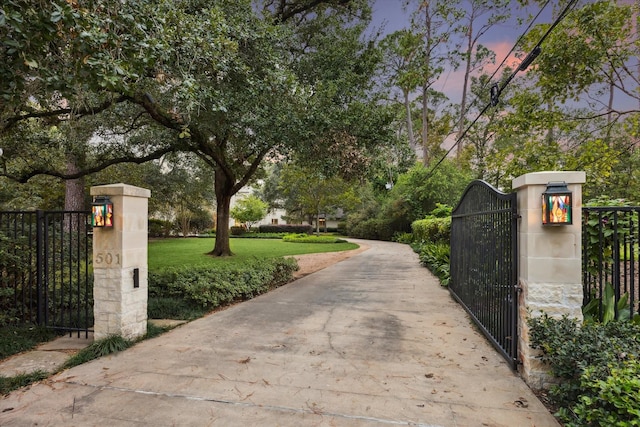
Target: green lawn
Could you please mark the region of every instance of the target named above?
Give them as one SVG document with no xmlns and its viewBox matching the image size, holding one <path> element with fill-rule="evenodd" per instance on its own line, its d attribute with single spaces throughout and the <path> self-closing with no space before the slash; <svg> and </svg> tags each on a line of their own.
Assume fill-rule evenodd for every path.
<svg viewBox="0 0 640 427">
<path fill-rule="evenodd" d="M 358 244 L 350 243 L 293 243 L 275 239 L 231 239 L 230 244 L 234 256 L 229 258 L 215 258 L 205 254 L 213 249 L 215 240 L 211 238 L 174 238 L 149 241 L 148 252 L 148 263 L 150 271 L 157 271 L 167 267 L 176 267 L 188 265 L 204 265 L 218 263 L 242 263 L 249 259 L 258 258 L 272 258 L 284 256 L 314 253 L 344 251 L 358 248 Z"/>
</svg>

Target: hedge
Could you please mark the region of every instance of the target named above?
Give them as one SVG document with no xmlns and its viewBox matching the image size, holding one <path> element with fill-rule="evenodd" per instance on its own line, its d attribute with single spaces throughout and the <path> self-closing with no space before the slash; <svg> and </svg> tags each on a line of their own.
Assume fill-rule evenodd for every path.
<svg viewBox="0 0 640 427">
<path fill-rule="evenodd" d="M 148 281 L 149 285 L 149 298 L 171 298 L 184 300 L 193 305 L 209 309 L 228 304 L 234 301 L 239 301 L 249 299 L 287 283 L 293 279 L 293 272 L 299 268 L 294 258 L 276 258 L 274 259 L 257 259 L 240 265 L 228 266 L 206 266 L 171 268 L 157 272 L 150 272 Z"/>
<path fill-rule="evenodd" d="M 439 217 L 429 217 L 424 219 L 415 221 L 411 224 L 414 242 L 431 242 L 435 243 L 438 242 L 449 243 L 451 232 L 451 217 L 437 218 Z"/>
<path fill-rule="evenodd" d="M 259 225 L 259 233 L 304 233 L 311 234 L 313 231 L 313 226 L 309 225 L 284 224 L 280 225 Z"/>
</svg>

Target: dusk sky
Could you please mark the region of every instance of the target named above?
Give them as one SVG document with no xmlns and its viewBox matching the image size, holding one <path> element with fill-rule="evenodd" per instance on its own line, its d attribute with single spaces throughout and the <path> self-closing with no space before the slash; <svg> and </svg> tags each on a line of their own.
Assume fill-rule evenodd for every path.
<svg viewBox="0 0 640 427">
<path fill-rule="evenodd" d="M 516 41 L 525 31 L 528 23 L 519 24 L 514 16 L 509 22 L 492 27 L 481 39 L 481 43 L 496 53 L 496 66 L 501 63 Z M 415 7 L 415 3 L 407 10 L 403 9 L 404 0 L 376 0 L 373 9 L 373 26 L 378 27 L 383 27 L 385 33 L 390 33 L 410 26 L 410 16 Z M 461 95 L 461 87 L 459 83 L 463 71 L 451 71 L 444 74 L 436 89 L 446 93 L 452 102 L 458 102 Z M 535 23 L 552 23 L 552 4 L 548 6 Z M 539 7 L 528 7 L 520 16 L 534 15 L 538 13 Z M 519 60 L 512 56 L 507 62 L 508 65 L 519 64 Z M 488 71 L 494 72 L 495 68 L 488 68 Z"/>
<path fill-rule="evenodd" d="M 485 71 L 492 72 L 504 59 L 520 36 L 526 32 L 528 27 L 528 21 L 520 23 L 515 15 L 506 23 L 494 26 L 480 39 L 481 43 L 496 53 L 496 64 L 492 67 L 486 67 Z M 373 10 L 373 27 L 383 27 L 385 33 L 390 33 L 401 29 L 410 27 L 410 15 L 416 9 L 418 0 L 412 0 L 408 10 L 403 9 L 404 0 L 375 0 Z M 434 88 L 446 94 L 452 102 L 456 103 L 460 101 L 462 90 L 461 85 L 463 70 L 445 72 Z M 558 9 L 557 1 L 550 1 L 535 22 L 535 24 L 551 24 L 554 20 L 554 8 Z M 621 107 L 637 107 L 637 101 L 619 92 L 616 96 L 616 103 Z M 539 12 L 541 7 L 537 4 L 533 4 L 524 9 L 518 9 L 518 16 L 525 18 L 529 16 L 534 16 Z M 512 55 L 507 61 L 505 65 L 517 66 L 521 61 Z M 622 3 L 630 3 L 634 0 L 618 0 Z M 519 7 L 514 0 L 514 7 Z M 542 48 L 544 53 L 544 44 Z"/>
</svg>

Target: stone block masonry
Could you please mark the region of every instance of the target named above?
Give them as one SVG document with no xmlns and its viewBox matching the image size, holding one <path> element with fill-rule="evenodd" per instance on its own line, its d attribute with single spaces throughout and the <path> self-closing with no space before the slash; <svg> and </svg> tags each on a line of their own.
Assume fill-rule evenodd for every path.
<svg viewBox="0 0 640 427">
<path fill-rule="evenodd" d="M 519 307 L 519 358 L 522 363 L 520 370 L 525 381 L 534 389 L 545 388 L 552 379 L 547 372 L 547 367 L 540 362 L 540 353 L 531 348 L 527 323 L 527 318 L 540 316 L 543 312 L 556 318 L 565 315 L 582 320 L 581 310 L 583 294 L 581 268 L 582 244 L 581 225 L 582 185 L 586 180 L 585 172 L 537 172 L 523 175 L 513 180 L 512 187 L 517 192 L 518 210 L 520 217 L 518 236 L 519 261 L 518 261 L 520 294 Z M 558 226 L 542 226 L 541 197 L 548 182 L 565 181 L 573 196 L 573 224 Z"/>
<path fill-rule="evenodd" d="M 113 227 L 94 228 L 93 247 L 94 291 L 94 336 L 97 341 L 112 335 L 119 335 L 127 339 L 135 339 L 145 334 L 147 327 L 148 271 L 147 254 L 148 219 L 148 206 L 149 190 L 125 184 L 115 184 L 92 187 L 90 191 L 91 196 L 109 196 L 113 205 Z M 138 276 L 138 283 L 134 286 L 134 275 Z"/>
</svg>

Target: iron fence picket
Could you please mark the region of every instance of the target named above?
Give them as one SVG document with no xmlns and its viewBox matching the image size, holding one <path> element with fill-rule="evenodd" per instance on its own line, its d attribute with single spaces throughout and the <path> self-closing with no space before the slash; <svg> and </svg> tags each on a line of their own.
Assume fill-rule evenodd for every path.
<svg viewBox="0 0 640 427">
<path fill-rule="evenodd" d="M 47 211 L 25 212 L 0 212 L 0 231 L 2 231 L 0 253 L 0 305 L 11 314 L 0 317 L 0 325 L 6 323 L 33 323 L 70 333 L 75 332 L 88 334 L 93 325 L 92 310 L 93 301 L 91 277 L 91 241 L 89 217 L 90 211 Z M 9 293 L 13 293 L 13 302 L 6 298 Z"/>
<path fill-rule="evenodd" d="M 610 284 L 614 293 L 614 314 L 617 318 L 619 314 L 618 303 L 624 295 L 628 295 L 628 306 L 623 308 L 632 317 L 640 312 L 639 290 L 640 282 L 638 277 L 637 258 L 638 251 L 636 246 L 640 240 L 640 207 L 619 206 L 615 207 L 607 206 L 605 207 L 583 207 L 582 225 L 583 229 L 583 260 L 582 264 L 583 290 L 584 295 L 583 302 L 584 307 L 595 298 L 599 300 L 597 318 L 603 320 L 605 287 Z"/>
</svg>

